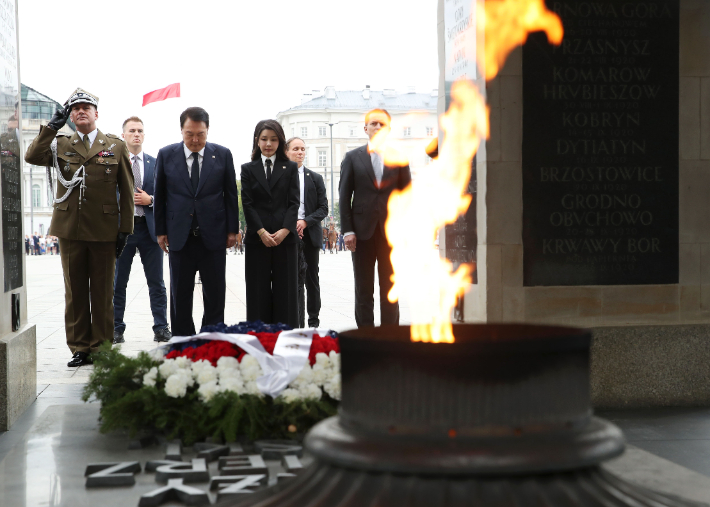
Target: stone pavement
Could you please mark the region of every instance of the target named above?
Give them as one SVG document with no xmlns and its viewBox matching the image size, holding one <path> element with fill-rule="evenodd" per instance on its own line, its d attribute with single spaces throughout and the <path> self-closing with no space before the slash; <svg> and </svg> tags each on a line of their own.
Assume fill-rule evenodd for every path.
<svg viewBox="0 0 710 507">
<path fill-rule="evenodd" d="M 65 341 L 64 326 L 64 287 L 59 256 L 45 255 L 41 256 L 26 256 L 28 321 L 37 325 L 38 390 L 40 394 L 49 384 L 86 383 L 92 367 L 69 368 L 65 365 L 71 357 Z M 320 271 L 322 308 L 320 316 L 321 325 L 337 331 L 344 331 L 356 327 L 354 317 L 354 291 L 351 255 L 348 251 L 335 254 L 325 253 L 320 256 Z M 149 302 L 148 289 L 139 255 L 135 256 L 127 290 L 127 305 L 124 319 L 127 325 L 124 337 L 127 342 L 121 346 L 124 354 L 133 355 L 142 350 L 152 350 L 155 346 L 152 329 L 153 322 Z M 225 318 L 226 324 L 233 324 L 246 319 L 244 255 L 228 253 L 227 257 L 226 274 L 227 291 L 226 296 Z M 196 285 L 193 318 L 199 331 L 203 308 L 200 285 Z M 401 304 L 401 324 L 410 323 L 408 303 L 404 300 Z M 166 255 L 164 265 L 164 279 L 169 292 L 169 278 L 168 259 Z M 375 293 L 375 321 L 379 324 L 379 296 Z"/>
</svg>

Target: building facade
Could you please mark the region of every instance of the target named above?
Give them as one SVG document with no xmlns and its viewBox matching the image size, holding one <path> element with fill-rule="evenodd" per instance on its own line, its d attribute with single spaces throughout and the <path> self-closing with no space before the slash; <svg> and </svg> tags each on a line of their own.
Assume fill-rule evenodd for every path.
<svg viewBox="0 0 710 507">
<path fill-rule="evenodd" d="M 347 152 L 367 143 L 368 139 L 364 131 L 365 113 L 378 107 L 387 110 L 392 117 L 392 137 L 396 140 L 397 146 L 408 155 L 413 176 L 431 161 L 424 151 L 425 146 L 438 134 L 437 102 L 438 90 L 427 93 L 417 93 L 412 86 L 406 93 L 399 93 L 391 89 L 380 91 L 371 90 L 369 86 L 360 91 L 336 91 L 334 87 L 328 86 L 321 92 L 317 90 L 304 94 L 301 104 L 278 114 L 277 119 L 283 127 L 287 137 L 301 137 L 306 144 L 306 166 L 322 175 L 325 180 L 331 214 L 338 201 L 338 188 L 340 176 L 340 165 Z"/>
<path fill-rule="evenodd" d="M 25 193 L 24 198 L 24 229 L 26 234 L 31 235 L 35 232 L 40 235 L 46 235 L 51 221 L 53 198 L 50 194 L 46 167 L 37 167 L 22 161 Z M 63 107 L 57 102 L 22 83 L 21 89 L 22 125 L 22 134 L 23 154 L 35 137 L 39 134 L 40 126 L 47 124 L 52 117 L 57 108 Z M 61 130 L 71 135 L 75 130 L 75 126 L 69 121 Z"/>
</svg>

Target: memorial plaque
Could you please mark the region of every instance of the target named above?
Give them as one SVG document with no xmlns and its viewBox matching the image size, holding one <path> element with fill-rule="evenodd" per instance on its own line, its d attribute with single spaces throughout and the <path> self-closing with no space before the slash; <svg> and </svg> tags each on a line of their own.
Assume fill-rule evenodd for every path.
<svg viewBox="0 0 710 507">
<path fill-rule="evenodd" d="M 447 111 L 451 102 L 451 87 L 456 80 L 462 79 L 475 80 L 478 74 L 475 60 L 476 48 L 476 3 L 469 0 L 445 0 L 444 5 L 445 55 L 445 103 Z M 447 259 L 451 261 L 456 269 L 463 263 L 473 264 L 472 283 L 477 283 L 476 261 L 477 257 L 477 220 L 476 209 L 477 195 L 476 191 L 477 181 L 474 157 L 468 191 L 473 197 L 468 209 L 456 222 L 445 226 L 445 254 Z"/>
<path fill-rule="evenodd" d="M 561 46 L 551 46 L 542 33 L 533 34 L 523 48 L 523 224 L 524 286 L 678 284 L 679 247 L 679 0 L 553 0 L 546 4 L 561 17 L 566 32 Z"/>
<path fill-rule="evenodd" d="M 0 124 L 2 128 L 0 136 L 0 171 L 2 175 L 0 183 L 0 198 L 2 202 L 2 243 L 4 263 L 4 291 L 8 292 L 23 285 L 23 271 L 22 266 L 24 254 L 22 230 L 22 206 L 21 183 L 22 179 L 21 146 L 19 140 L 20 124 L 19 111 L 16 105 L 19 98 L 16 21 L 15 0 L 6 0 L 0 3 Z"/>
</svg>

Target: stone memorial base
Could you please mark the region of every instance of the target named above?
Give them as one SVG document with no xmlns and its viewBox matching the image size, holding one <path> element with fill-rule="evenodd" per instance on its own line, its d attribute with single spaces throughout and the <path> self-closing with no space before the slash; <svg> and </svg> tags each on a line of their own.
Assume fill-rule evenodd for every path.
<svg viewBox="0 0 710 507">
<path fill-rule="evenodd" d="M 630 408 L 680 406 L 710 406 L 710 385 L 707 381 L 710 374 L 710 324 L 697 324 L 693 325 L 665 325 L 593 328 L 593 341 L 591 349 L 591 379 L 592 401 L 595 408 Z"/>
<path fill-rule="evenodd" d="M 0 338 L 0 431 L 7 431 L 37 397 L 37 389 L 36 330 L 35 325 L 27 324 L 17 332 L 6 334 Z"/>
</svg>

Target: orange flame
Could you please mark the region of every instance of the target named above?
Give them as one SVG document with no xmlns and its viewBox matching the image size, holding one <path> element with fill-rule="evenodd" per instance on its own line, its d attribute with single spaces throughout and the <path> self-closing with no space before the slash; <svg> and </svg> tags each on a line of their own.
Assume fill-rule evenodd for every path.
<svg viewBox="0 0 710 507">
<path fill-rule="evenodd" d="M 391 302 L 397 301 L 400 294 L 406 294 L 410 302 L 412 318 L 411 339 L 415 341 L 453 343 L 454 339 L 450 315 L 458 295 L 463 293 L 471 280 L 472 266 L 463 264 L 454 273 L 452 263 L 442 258 L 432 244 L 437 231 L 445 225 L 455 222 L 459 215 L 465 212 L 471 202 L 471 196 L 466 192 L 471 174 L 471 164 L 479 145 L 489 134 L 488 111 L 485 100 L 474 83 L 465 80 L 455 82 L 451 91 L 452 102 L 448 110 L 439 120 L 444 135 L 436 162 L 420 173 L 416 181 L 402 191 L 393 191 L 388 203 L 388 218 L 385 228 L 388 240 L 392 247 L 391 259 L 394 268 L 393 287 L 388 296 Z M 496 76 L 508 55 L 515 47 L 524 43 L 530 32 L 544 30 L 549 40 L 556 44 L 561 43 L 563 32 L 562 23 L 556 15 L 545 8 L 544 0 L 488 0 L 481 2 L 474 0 L 477 16 L 477 31 L 485 33 L 485 45 L 479 45 L 478 62 L 484 65 L 486 81 Z M 406 158 L 396 150 L 387 149 L 386 132 L 372 140 L 381 145 L 387 165 L 406 165 Z M 475 33 L 467 39 L 475 41 Z"/>
</svg>

